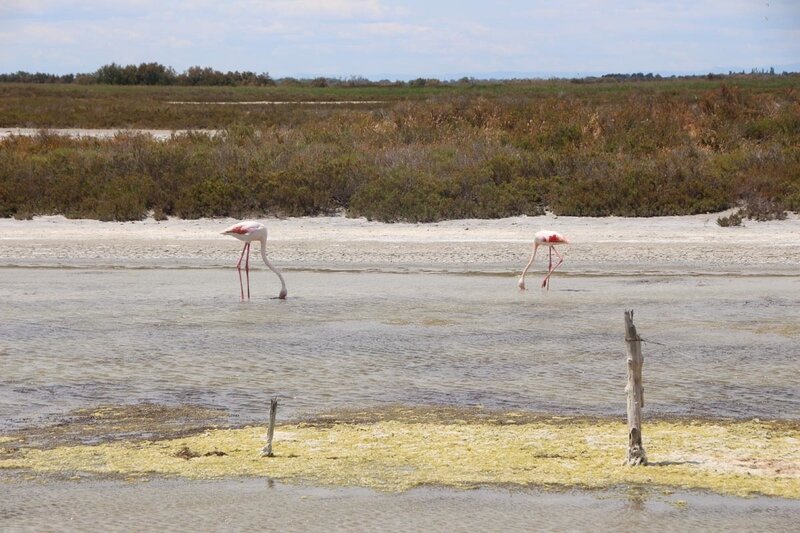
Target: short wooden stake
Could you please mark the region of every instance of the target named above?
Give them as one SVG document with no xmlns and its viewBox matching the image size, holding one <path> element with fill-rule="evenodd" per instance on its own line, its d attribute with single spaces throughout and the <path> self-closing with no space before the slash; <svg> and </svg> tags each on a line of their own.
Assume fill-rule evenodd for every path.
<svg viewBox="0 0 800 533">
<path fill-rule="evenodd" d="M 627 399 L 627 415 L 629 435 L 629 441 L 625 464 L 632 466 L 648 464 L 642 440 L 641 410 L 644 404 L 642 377 L 643 357 L 641 349 L 641 340 L 633 323 L 633 310 L 625 311 L 625 337 L 627 352 L 627 384 L 625 388 Z"/>
<path fill-rule="evenodd" d="M 270 411 L 270 415 L 267 436 L 267 443 L 261 452 L 261 457 L 273 457 L 272 445 L 278 402 L 277 395 L 271 398 Z"/>
</svg>

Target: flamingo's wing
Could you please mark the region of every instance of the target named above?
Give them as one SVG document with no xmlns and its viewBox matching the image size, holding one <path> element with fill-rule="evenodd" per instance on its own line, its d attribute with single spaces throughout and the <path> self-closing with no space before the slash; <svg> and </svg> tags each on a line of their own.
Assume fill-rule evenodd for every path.
<svg viewBox="0 0 800 533">
<path fill-rule="evenodd" d="M 239 222 L 227 228 L 221 232 L 222 234 L 233 235 L 247 235 L 252 233 L 256 231 L 263 226 L 259 223 L 254 221 L 242 221 L 244 222 Z"/>
<path fill-rule="evenodd" d="M 546 230 L 537 231 L 534 237 L 534 241 L 540 244 L 569 244 L 569 240 L 565 237 L 559 233 L 555 231 L 546 229 Z"/>
</svg>

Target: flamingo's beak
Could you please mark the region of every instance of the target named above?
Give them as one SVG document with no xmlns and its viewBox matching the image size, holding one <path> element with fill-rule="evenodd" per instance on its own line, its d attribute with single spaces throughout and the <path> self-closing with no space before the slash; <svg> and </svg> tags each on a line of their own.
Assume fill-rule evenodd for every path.
<svg viewBox="0 0 800 533">
<path fill-rule="evenodd" d="M 287 296 L 287 291 L 282 289 L 279 295 L 279 299 L 285 300 Z"/>
</svg>

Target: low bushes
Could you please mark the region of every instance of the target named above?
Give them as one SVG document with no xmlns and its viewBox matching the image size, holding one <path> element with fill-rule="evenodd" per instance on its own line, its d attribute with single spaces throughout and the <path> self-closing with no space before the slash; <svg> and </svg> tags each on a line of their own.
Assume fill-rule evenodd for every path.
<svg viewBox="0 0 800 533">
<path fill-rule="evenodd" d="M 800 95 L 792 90 L 759 91 L 722 87 L 709 90 L 654 93 L 650 90 L 617 92 L 601 91 L 565 95 L 515 92 L 491 98 L 483 94 L 441 94 L 425 100 L 400 102 L 381 109 L 280 107 L 263 124 L 235 123 L 218 137 L 190 134 L 159 142 L 145 135 L 121 134 L 111 139 L 69 139 L 42 132 L 37 137 L 13 137 L 0 141 L 0 216 L 25 218 L 53 213 L 106 220 L 136 220 L 152 212 L 160 218 L 170 215 L 185 217 L 346 214 L 384 221 L 428 221 L 466 217 L 489 218 L 542 213 L 547 208 L 560 215 L 605 216 L 651 216 L 714 212 L 741 204 L 745 218 L 775 218 L 789 210 L 800 211 Z"/>
</svg>

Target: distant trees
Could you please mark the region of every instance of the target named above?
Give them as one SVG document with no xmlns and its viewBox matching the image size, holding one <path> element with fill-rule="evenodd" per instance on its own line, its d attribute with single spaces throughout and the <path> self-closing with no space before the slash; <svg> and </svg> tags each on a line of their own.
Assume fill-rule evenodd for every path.
<svg viewBox="0 0 800 533">
<path fill-rule="evenodd" d="M 224 73 L 209 67 L 192 66 L 181 74 L 177 74 L 173 68 L 156 63 L 143 63 L 137 66 L 133 65 L 122 66 L 114 63 L 100 67 L 95 74 L 95 82 L 101 84 L 130 85 L 178 85 L 201 86 L 238 86 L 249 85 L 254 86 L 275 85 L 268 73 L 257 74 L 249 71 L 240 72 L 236 71 Z"/>
<path fill-rule="evenodd" d="M 476 78 L 464 77 L 458 80 L 441 80 L 434 78 L 418 78 L 407 81 L 382 79 L 374 81 L 362 76 L 352 76 L 341 78 L 319 76 L 310 78 L 285 77 L 275 80 L 267 72 L 257 73 L 250 71 L 233 71 L 223 72 L 209 67 L 193 66 L 178 74 L 174 69 L 155 62 L 124 65 L 113 63 L 102 66 L 92 73 L 58 75 L 39 73 L 20 72 L 0 75 L 0 82 L 35 83 L 62 83 L 118 85 L 227 86 L 274 86 L 327 88 L 326 87 L 406 87 L 427 88 L 447 85 L 458 86 L 468 86 L 480 83 L 498 83 L 505 80 L 480 80 Z M 518 82 L 527 80 L 513 80 Z"/>
<path fill-rule="evenodd" d="M 649 73 L 645 74 L 640 72 L 637 73 L 624 74 L 622 73 L 612 73 L 603 75 L 602 78 L 607 80 L 612 79 L 618 81 L 646 81 L 659 80 L 663 78 L 658 74 Z"/>
<path fill-rule="evenodd" d="M 433 87 L 438 86 L 442 83 L 440 80 L 433 78 L 418 78 L 408 82 L 409 87 Z"/>
<path fill-rule="evenodd" d="M 207 67 L 194 66 L 187 69 L 183 74 L 176 76 L 176 84 L 181 85 L 224 86 L 262 86 L 275 85 L 274 81 L 267 72 L 259 74 L 249 71 L 230 71 L 226 73 Z"/>
<path fill-rule="evenodd" d="M 124 85 L 238 86 L 300 86 L 321 88 L 328 87 L 392 87 L 403 86 L 419 88 L 431 88 L 445 86 L 471 86 L 477 84 L 506 83 L 527 83 L 536 80 L 532 78 L 504 80 L 463 77 L 457 80 L 445 80 L 421 77 L 405 81 L 383 79 L 375 82 L 362 76 L 351 76 L 346 78 L 318 77 L 302 79 L 286 77 L 275 80 L 267 72 L 235 71 L 222 72 L 209 67 L 193 66 L 179 74 L 174 69 L 155 62 L 124 65 L 113 63 L 104 65 L 92 73 L 58 75 L 42 73 L 30 73 L 22 71 L 0 75 L 0 82 L 35 83 L 62 83 Z M 633 73 L 611 73 L 603 75 L 569 79 L 571 83 L 585 84 L 639 81 L 660 81 L 664 79 L 694 79 L 702 76 L 662 76 L 658 74 L 637 72 Z M 748 76 L 744 70 L 739 73 L 731 71 L 727 74 L 709 73 L 702 77 L 709 79 L 724 79 L 728 77 Z M 773 76 L 777 75 L 774 68 L 767 69 L 752 69 L 749 76 Z M 782 75 L 792 74 L 784 71 Z"/>
<path fill-rule="evenodd" d="M 158 85 L 221 86 L 260 86 L 275 85 L 274 81 L 266 72 L 258 74 L 250 71 L 235 71 L 223 72 L 207 67 L 194 66 L 179 75 L 174 69 L 155 62 L 137 64 L 130 64 L 125 66 L 114 63 L 103 65 L 95 73 L 57 75 L 41 73 L 30 73 L 22 71 L 8 74 L 0 74 L 0 82 L 35 83 L 68 83 L 122 85 Z"/>
<path fill-rule="evenodd" d="M 9 83 L 13 82 L 20 83 L 73 83 L 77 76 L 73 74 L 59 75 L 40 73 L 31 73 L 23 71 L 19 71 L 15 73 L 0 74 L 0 83 Z"/>
<path fill-rule="evenodd" d="M 133 65 L 122 66 L 113 63 L 100 67 L 95 73 L 95 82 L 100 84 L 121 85 L 169 85 L 173 84 L 176 77 L 175 71 L 170 67 L 166 67 L 157 63 L 143 63 L 137 66 Z"/>
</svg>

